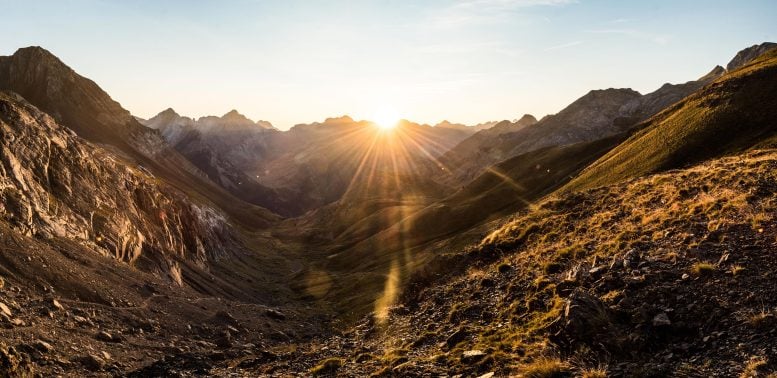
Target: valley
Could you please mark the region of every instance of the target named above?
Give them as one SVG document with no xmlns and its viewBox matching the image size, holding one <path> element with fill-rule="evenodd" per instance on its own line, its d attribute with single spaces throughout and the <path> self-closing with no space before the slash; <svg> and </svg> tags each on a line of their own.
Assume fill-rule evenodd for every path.
<svg viewBox="0 0 777 378">
<path fill-rule="evenodd" d="M 10 377 L 59 376 L 461 376 L 589 377 L 612 376 L 764 376 L 777 370 L 774 294 L 777 168 L 777 44 L 766 43 L 741 50 L 729 63 L 685 84 L 666 84 L 646 95 L 628 88 L 591 90 L 556 114 L 466 125 L 445 121 L 433 126 L 400 119 L 391 129 L 345 115 L 280 131 L 267 121 L 252 121 L 235 109 L 221 116 L 189 117 L 169 108 L 146 120 L 132 115 L 97 85 L 42 47 L 26 47 L 0 59 L 0 373 Z"/>
</svg>

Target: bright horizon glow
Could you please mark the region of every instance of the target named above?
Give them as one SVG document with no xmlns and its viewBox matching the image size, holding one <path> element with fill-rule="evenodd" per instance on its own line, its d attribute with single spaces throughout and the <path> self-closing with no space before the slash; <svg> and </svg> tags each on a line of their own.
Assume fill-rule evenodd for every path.
<svg viewBox="0 0 777 378">
<path fill-rule="evenodd" d="M 370 120 L 378 126 L 382 130 L 387 131 L 395 128 L 398 124 L 401 118 L 395 110 L 391 107 L 384 107 L 374 113 L 370 119 Z"/>
<path fill-rule="evenodd" d="M 539 118 L 557 112 L 592 89 L 628 87 L 647 94 L 667 82 L 678 83 L 696 79 L 718 65 L 725 65 L 740 49 L 766 41 L 777 41 L 777 2 L 768 0 L 719 1 L 659 0 L 646 2 L 605 0 L 528 0 L 332 1 L 320 2 L 275 0 L 189 1 L 48 0 L 32 1 L 0 0 L 4 18 L 0 26 L 0 55 L 10 55 L 18 48 L 37 44 L 49 50 L 82 75 L 92 79 L 133 114 L 146 119 L 169 107 L 186 116 L 222 115 L 234 108 L 254 120 L 267 120 L 281 130 L 343 114 L 369 120 L 376 104 L 391 104 L 405 120 L 433 125 L 443 120 L 467 124 L 517 118 L 527 112 Z"/>
</svg>

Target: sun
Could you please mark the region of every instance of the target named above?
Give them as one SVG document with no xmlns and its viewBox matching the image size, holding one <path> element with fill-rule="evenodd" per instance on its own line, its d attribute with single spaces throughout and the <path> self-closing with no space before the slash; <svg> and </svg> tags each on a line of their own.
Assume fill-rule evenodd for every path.
<svg viewBox="0 0 777 378">
<path fill-rule="evenodd" d="M 386 107 L 374 112 L 371 118 L 374 123 L 382 130 L 388 131 L 394 129 L 398 124 L 400 120 L 400 117 L 397 112 L 390 108 Z"/>
</svg>

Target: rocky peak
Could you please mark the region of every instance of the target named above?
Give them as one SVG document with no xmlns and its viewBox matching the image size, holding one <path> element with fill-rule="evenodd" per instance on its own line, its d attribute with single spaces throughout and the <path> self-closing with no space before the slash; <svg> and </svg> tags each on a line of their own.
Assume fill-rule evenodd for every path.
<svg viewBox="0 0 777 378">
<path fill-rule="evenodd" d="M 726 69 L 719 65 L 716 65 L 710 72 L 698 79 L 698 81 L 707 83 L 712 81 L 720 77 L 726 73 Z"/>
<path fill-rule="evenodd" d="M 233 109 L 227 113 L 222 116 L 221 119 L 227 121 L 245 123 L 243 122 L 248 122 L 253 123 L 253 121 L 252 121 L 242 114 L 237 111 L 238 110 Z"/>
<path fill-rule="evenodd" d="M 765 42 L 759 45 L 754 45 L 738 52 L 732 60 L 728 64 L 726 68 L 729 71 L 735 70 L 745 65 L 751 61 L 758 57 L 764 53 L 774 48 L 777 48 L 777 43 Z"/>
<path fill-rule="evenodd" d="M 142 128 L 132 116 L 92 81 L 81 76 L 48 51 L 36 46 L 18 49 L 13 55 L 0 57 L 0 89 L 14 91 L 43 111 L 51 115 L 59 122 L 72 129 L 81 136 L 96 142 L 118 145 L 126 141 L 125 136 Z"/>
<path fill-rule="evenodd" d="M 531 125 L 538 122 L 536 118 L 533 115 L 529 114 L 524 114 L 521 118 L 514 122 L 515 123 L 522 126 L 526 126 Z"/>
<path fill-rule="evenodd" d="M 342 115 L 344 116 L 337 117 L 333 117 L 325 119 L 324 124 L 345 124 L 354 123 L 354 121 L 351 117 L 347 115 Z"/>
<path fill-rule="evenodd" d="M 180 117 L 180 116 L 175 110 L 171 108 L 167 108 L 167 109 L 159 113 L 157 116 L 158 117 L 162 116 L 163 117 Z"/>
</svg>

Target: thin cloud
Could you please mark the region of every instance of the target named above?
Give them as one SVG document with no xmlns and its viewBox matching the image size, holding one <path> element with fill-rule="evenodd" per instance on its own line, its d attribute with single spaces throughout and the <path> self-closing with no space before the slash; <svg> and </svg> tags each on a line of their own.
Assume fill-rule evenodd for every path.
<svg viewBox="0 0 777 378">
<path fill-rule="evenodd" d="M 562 44 L 548 47 L 543 49 L 545 51 L 551 51 L 564 49 L 576 46 L 583 44 L 583 41 L 574 41 Z"/>
<path fill-rule="evenodd" d="M 586 31 L 587 33 L 600 34 L 606 34 L 621 35 L 633 38 L 652 42 L 661 45 L 667 44 L 671 40 L 671 36 L 660 34 L 654 34 L 632 29 L 603 29 L 599 30 L 590 30 Z"/>
<path fill-rule="evenodd" d="M 518 10 L 531 7 L 546 6 L 562 6 L 577 3 L 577 0 L 465 0 L 456 3 L 450 7 L 441 11 L 432 22 L 438 26 L 458 26 L 468 24 L 487 23 L 491 23 L 506 19 L 509 14 Z"/>
</svg>

